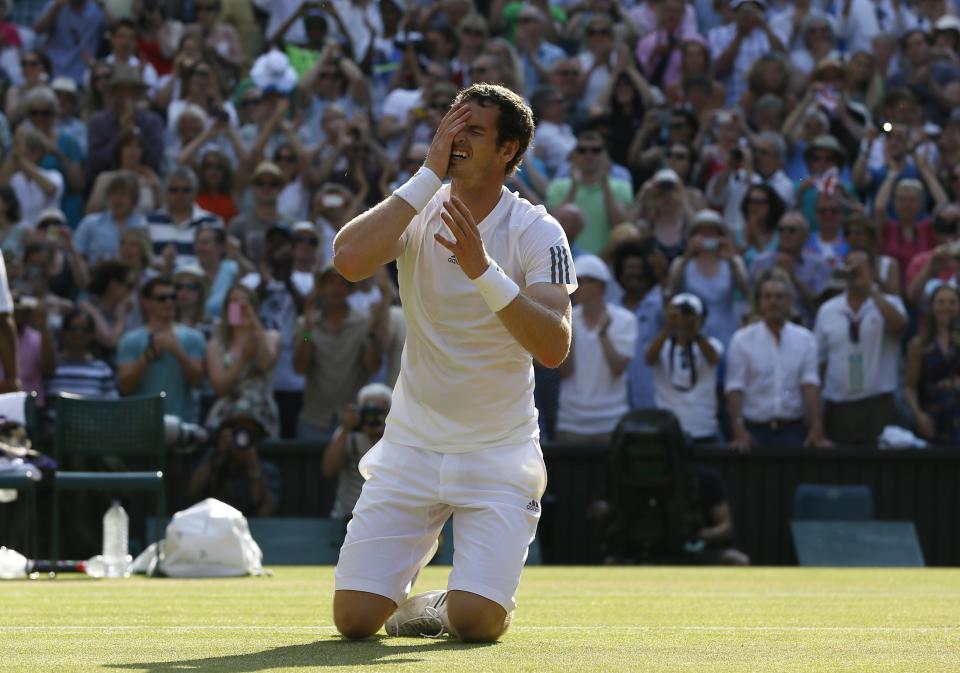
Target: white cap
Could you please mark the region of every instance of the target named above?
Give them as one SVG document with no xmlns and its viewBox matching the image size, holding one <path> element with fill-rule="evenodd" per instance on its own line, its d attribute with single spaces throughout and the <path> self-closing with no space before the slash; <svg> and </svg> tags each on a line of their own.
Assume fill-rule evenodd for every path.
<svg viewBox="0 0 960 673">
<path fill-rule="evenodd" d="M 726 232 L 727 227 L 721 215 L 712 209 L 702 209 L 696 213 L 691 224 L 688 228 L 688 233 L 692 234 L 693 232 L 702 227 L 717 227 Z"/>
<path fill-rule="evenodd" d="M 57 221 L 62 225 L 67 223 L 66 216 L 60 208 L 53 207 L 42 210 L 35 222 L 43 222 L 49 220 Z"/>
<path fill-rule="evenodd" d="M 955 16 L 947 14 L 947 15 L 942 16 L 934 23 L 934 31 L 943 31 L 952 30 L 960 33 L 960 20 Z"/>
<path fill-rule="evenodd" d="M 257 58 L 250 72 L 250 77 L 263 92 L 276 91 L 286 95 L 296 87 L 298 80 L 297 73 L 291 65 L 287 55 L 274 49 Z"/>
<path fill-rule="evenodd" d="M 311 222 L 304 220 L 295 223 L 292 228 L 292 232 L 294 233 L 306 231 L 315 234 L 317 233 L 315 225 Z"/>
<path fill-rule="evenodd" d="M 593 278 L 608 284 L 612 281 L 612 275 L 608 267 L 605 262 L 597 256 L 590 254 L 581 254 L 574 259 L 574 263 L 576 270 L 578 279 L 586 277 Z"/>
<path fill-rule="evenodd" d="M 670 305 L 678 307 L 686 305 L 691 307 L 695 314 L 702 317 L 704 314 L 704 308 L 702 300 L 697 295 L 690 293 L 684 292 L 676 295 L 670 300 Z"/>
<path fill-rule="evenodd" d="M 75 81 L 68 77 L 61 76 L 54 78 L 50 85 L 54 91 L 69 93 L 74 95 L 78 94 L 78 87 Z"/>
<path fill-rule="evenodd" d="M 653 184 L 667 183 L 671 183 L 675 185 L 680 185 L 681 180 L 677 172 L 669 168 L 664 168 L 657 171 L 652 178 Z"/>
</svg>

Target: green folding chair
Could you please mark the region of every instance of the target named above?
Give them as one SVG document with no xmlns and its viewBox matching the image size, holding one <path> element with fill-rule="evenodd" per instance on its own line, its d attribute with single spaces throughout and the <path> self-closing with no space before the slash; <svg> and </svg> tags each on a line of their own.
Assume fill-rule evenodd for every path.
<svg viewBox="0 0 960 673">
<path fill-rule="evenodd" d="M 53 487 L 51 551 L 53 559 L 59 560 L 60 524 L 60 496 L 64 491 L 153 492 L 156 497 L 156 514 L 162 518 L 165 514 L 163 473 L 165 457 L 164 432 L 164 395 L 134 396 L 117 399 L 92 399 L 64 393 L 55 400 L 54 456 L 60 466 L 66 457 L 81 457 L 87 459 L 114 457 L 121 459 L 140 459 L 150 466 L 150 470 L 121 472 L 55 471 Z"/>
</svg>

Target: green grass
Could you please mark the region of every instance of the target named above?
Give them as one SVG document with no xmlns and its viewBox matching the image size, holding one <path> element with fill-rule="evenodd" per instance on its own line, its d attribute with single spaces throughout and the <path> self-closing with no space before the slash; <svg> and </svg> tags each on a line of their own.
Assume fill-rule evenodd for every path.
<svg viewBox="0 0 960 673">
<path fill-rule="evenodd" d="M 341 642 L 331 627 L 332 567 L 276 568 L 274 577 L 227 580 L 169 580 L 137 578 L 119 581 L 97 581 L 81 578 L 0 583 L 0 671 L 65 673 L 75 671 L 140 672 L 208 671 L 241 672 L 325 670 L 333 671 L 486 672 L 691 672 L 728 673 L 960 672 L 960 570 L 878 570 L 528 567 L 523 576 L 514 625 L 498 645 L 468 646 L 451 641 L 381 638 L 361 643 Z M 417 585 L 419 590 L 443 587 L 447 568 L 430 567 Z"/>
</svg>

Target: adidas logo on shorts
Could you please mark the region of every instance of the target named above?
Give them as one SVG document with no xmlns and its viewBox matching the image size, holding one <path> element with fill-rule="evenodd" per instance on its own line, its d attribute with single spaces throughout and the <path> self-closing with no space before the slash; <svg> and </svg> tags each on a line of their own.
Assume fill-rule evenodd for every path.
<svg viewBox="0 0 960 673">
<path fill-rule="evenodd" d="M 532 512 L 540 512 L 540 506 L 538 502 L 534 500 L 532 500 L 527 504 L 526 509 Z"/>
</svg>

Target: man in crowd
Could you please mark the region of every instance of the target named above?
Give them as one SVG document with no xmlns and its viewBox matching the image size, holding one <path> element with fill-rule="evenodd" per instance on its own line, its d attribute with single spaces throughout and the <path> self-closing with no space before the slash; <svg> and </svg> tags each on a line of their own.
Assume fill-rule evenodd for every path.
<svg viewBox="0 0 960 673">
<path fill-rule="evenodd" d="M 176 294 L 172 281 L 158 276 L 146 282 L 140 290 L 140 304 L 145 320 L 144 326 L 127 332 L 118 346 L 117 359 L 117 386 L 121 395 L 132 395 L 165 393 L 165 413 L 178 416 L 184 422 L 198 422 L 194 390 L 204 382 L 205 339 L 198 331 L 174 322 Z"/>
<path fill-rule="evenodd" d="M 578 287 L 572 321 L 573 332 L 571 353 L 558 369 L 561 379 L 556 438 L 560 441 L 608 444 L 618 420 L 629 410 L 626 371 L 635 350 L 637 322 L 632 313 L 624 308 L 605 302 L 606 287 L 614 280 L 610 271 L 601 258 L 584 253 L 576 259 Z"/>
<path fill-rule="evenodd" d="M 162 259 L 164 271 L 167 275 L 171 274 L 174 268 L 197 264 L 194 252 L 194 239 L 197 228 L 224 225 L 216 215 L 201 208 L 196 202 L 198 188 L 197 177 L 192 169 L 180 166 L 176 168 L 167 175 L 164 186 L 166 207 L 155 210 L 147 215 L 147 224 L 155 255 Z"/>
<path fill-rule="evenodd" d="M 826 436 L 834 442 L 844 444 L 867 444 L 875 442 L 885 426 L 896 422 L 897 414 L 894 393 L 898 385 L 898 367 L 901 335 L 907 324 L 907 316 L 902 300 L 897 296 L 883 293 L 877 286 L 875 279 L 876 259 L 871 251 L 855 248 L 847 254 L 846 263 L 849 275 L 846 291 L 823 304 L 818 311 L 814 328 L 819 348 L 819 356 L 824 383 L 823 396 L 825 401 L 824 420 Z"/>
<path fill-rule="evenodd" d="M 759 275 L 754 290 L 754 300 L 759 319 L 736 332 L 730 342 L 725 387 L 735 447 L 742 452 L 748 452 L 755 448 L 798 448 L 803 446 L 826 447 L 820 407 L 820 379 L 817 369 L 817 343 L 810 330 L 788 321 L 794 301 L 792 283 L 783 271 L 772 270 Z"/>
<path fill-rule="evenodd" d="M 812 326 L 819 296 L 829 283 L 831 267 L 820 254 L 806 247 L 805 243 L 809 238 L 809 227 L 806 219 L 800 211 L 789 211 L 782 216 L 777 227 L 779 238 L 777 249 L 761 253 L 750 266 L 751 279 L 754 283 L 762 272 L 774 267 L 782 269 L 789 276 L 796 295 L 796 310 L 803 325 Z"/>
</svg>

